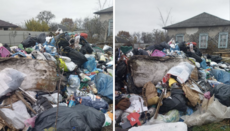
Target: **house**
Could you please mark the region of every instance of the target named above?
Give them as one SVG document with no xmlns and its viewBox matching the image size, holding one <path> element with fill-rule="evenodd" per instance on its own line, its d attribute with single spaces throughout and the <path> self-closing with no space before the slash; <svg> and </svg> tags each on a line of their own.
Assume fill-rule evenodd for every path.
<svg viewBox="0 0 230 131">
<path fill-rule="evenodd" d="M 15 25 L 5 21 L 1 20 L 0 21 L 0 30 L 8 30 L 10 28 L 16 28 L 19 27 Z"/>
<path fill-rule="evenodd" d="M 183 41 L 190 42 L 195 42 L 197 43 L 197 47 L 203 52 L 209 53 L 211 52 L 222 51 L 226 51 L 230 49 L 229 39 L 230 25 L 230 21 L 226 20 L 223 19 L 205 12 L 191 18 L 178 23 L 163 27 L 163 29 L 167 30 L 168 35 L 170 38 L 174 38 L 178 43 Z"/>
<path fill-rule="evenodd" d="M 113 35 L 113 6 L 99 11 L 93 13 L 99 15 L 99 20 L 104 23 L 105 22 L 106 22 L 108 26 L 107 31 L 107 33 L 105 35 L 105 40 L 107 36 L 110 37 L 114 36 Z"/>
</svg>

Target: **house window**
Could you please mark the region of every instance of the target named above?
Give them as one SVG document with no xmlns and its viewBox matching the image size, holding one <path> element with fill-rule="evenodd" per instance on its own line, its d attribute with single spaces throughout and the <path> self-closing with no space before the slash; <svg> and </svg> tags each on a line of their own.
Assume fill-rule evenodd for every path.
<svg viewBox="0 0 230 131">
<path fill-rule="evenodd" d="M 199 48 L 207 48 L 208 44 L 207 46 L 208 40 L 208 34 L 200 34 L 199 37 Z"/>
<path fill-rule="evenodd" d="M 113 19 L 111 19 L 109 20 L 108 31 L 108 36 L 112 36 L 113 34 Z"/>
<path fill-rule="evenodd" d="M 184 41 L 184 35 L 183 34 L 180 34 L 176 35 L 176 40 L 179 44 L 180 43 Z"/>
<path fill-rule="evenodd" d="M 222 32 L 220 33 L 219 34 L 219 39 L 218 44 L 218 48 L 227 48 L 228 40 L 228 33 L 226 32 Z"/>
</svg>

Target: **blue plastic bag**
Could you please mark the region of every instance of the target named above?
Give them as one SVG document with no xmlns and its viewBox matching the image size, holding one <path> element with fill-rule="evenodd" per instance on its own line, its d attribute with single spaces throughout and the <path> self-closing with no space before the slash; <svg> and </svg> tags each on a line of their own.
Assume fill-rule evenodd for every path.
<svg viewBox="0 0 230 131">
<path fill-rule="evenodd" d="M 55 46 L 55 40 L 56 39 L 52 38 L 49 44 L 48 42 L 43 43 L 43 46 L 47 45 L 54 46 Z"/>
<path fill-rule="evenodd" d="M 101 73 L 99 73 L 95 78 L 95 82 L 97 90 L 98 90 L 98 94 L 103 95 L 101 96 L 105 96 L 112 100 L 113 100 L 113 78 L 111 76 Z"/>
<path fill-rule="evenodd" d="M 91 57 L 86 58 L 89 60 L 87 61 L 83 64 L 84 69 L 86 69 L 90 72 L 94 71 L 96 68 L 97 64 L 94 57 L 91 56 Z"/>
<path fill-rule="evenodd" d="M 225 84 L 230 85 L 230 73 L 220 70 L 214 69 L 213 68 L 210 72 L 211 75 L 215 77 L 216 80 Z"/>
<path fill-rule="evenodd" d="M 202 63 L 201 61 L 200 66 L 204 69 L 208 68 L 207 67 L 207 66 L 206 62 L 204 58 L 202 58 Z"/>
</svg>

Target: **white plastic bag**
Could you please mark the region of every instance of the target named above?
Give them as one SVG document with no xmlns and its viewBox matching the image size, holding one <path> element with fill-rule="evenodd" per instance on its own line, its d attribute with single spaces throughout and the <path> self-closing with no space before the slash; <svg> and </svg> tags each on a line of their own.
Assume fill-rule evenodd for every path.
<svg viewBox="0 0 230 131">
<path fill-rule="evenodd" d="M 133 127 L 127 131 L 187 131 L 187 125 L 185 123 L 181 122 L 177 122 L 175 123 L 165 123 L 150 125 L 144 126 L 146 125 L 135 127 Z"/>
<path fill-rule="evenodd" d="M 26 76 L 27 75 L 23 73 L 11 68 L 5 68 L 4 70 L 0 71 L 0 97 L 4 96 L 5 95 L 10 92 L 11 92 L 19 88 L 21 85 Z"/>
<path fill-rule="evenodd" d="M 180 63 L 176 66 L 173 67 L 167 72 L 167 76 L 169 74 L 176 76 L 177 76 L 177 78 L 178 82 L 183 83 L 188 79 L 191 73 L 195 67 L 195 66 L 192 65 L 187 62 L 182 62 Z"/>
<path fill-rule="evenodd" d="M 107 113 L 103 115 L 105 115 L 105 121 L 103 125 L 103 127 L 111 125 L 112 121 L 110 117 L 109 117 Z"/>
<path fill-rule="evenodd" d="M 47 60 L 44 55 L 40 52 L 36 50 L 32 51 L 31 53 L 36 59 L 43 60 Z"/>
<path fill-rule="evenodd" d="M 42 96 L 47 98 L 50 102 L 57 103 L 59 103 L 57 101 L 58 93 L 54 93 L 50 95 L 49 94 L 43 95 Z M 63 101 L 62 100 L 62 96 L 63 95 L 59 94 L 59 102 Z"/>
<path fill-rule="evenodd" d="M 6 116 L 4 117 L 3 118 L 7 117 L 5 118 L 7 119 L 4 119 L 7 123 L 13 126 L 17 129 L 23 129 L 25 125 L 24 126 L 24 121 L 25 121 L 30 118 L 31 118 L 27 111 L 26 107 L 22 101 L 18 101 L 12 104 L 14 110 L 8 109 L 9 108 L 4 108 L 0 109 L 4 114 Z"/>
<path fill-rule="evenodd" d="M 209 123 L 218 122 L 223 120 L 224 119 L 230 118 L 230 107 L 225 106 L 223 105 L 216 99 L 212 102 L 214 95 L 213 97 L 209 99 L 209 103 L 211 103 L 207 108 L 207 110 L 201 109 L 199 109 L 192 114 L 193 115 L 188 116 L 186 115 L 181 117 L 188 126 L 188 127 L 198 125 L 198 126 L 201 125 Z M 206 100 L 205 98 L 204 101 Z"/>
<path fill-rule="evenodd" d="M 67 67 L 67 68 L 69 71 L 73 71 L 77 66 L 74 62 L 72 62 L 70 58 L 65 56 L 59 56 L 65 63 Z"/>
<path fill-rule="evenodd" d="M 180 118 L 180 115 L 178 110 L 172 110 L 163 115 L 162 114 L 158 114 L 157 120 L 156 118 L 155 120 L 153 116 L 146 125 L 150 125 L 155 124 L 163 123 L 178 122 Z"/>
</svg>

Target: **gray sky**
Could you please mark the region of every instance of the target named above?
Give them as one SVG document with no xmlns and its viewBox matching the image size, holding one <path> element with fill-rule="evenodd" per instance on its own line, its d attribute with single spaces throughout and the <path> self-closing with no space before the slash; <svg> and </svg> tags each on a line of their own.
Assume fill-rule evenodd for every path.
<svg viewBox="0 0 230 131">
<path fill-rule="evenodd" d="M 50 11 L 57 17 L 51 20 L 51 22 L 55 22 L 60 23 L 63 18 L 71 18 L 74 20 L 77 18 L 93 17 L 94 15 L 93 13 L 99 10 L 98 0 L 7 0 L 1 1 L 0 15 L 0 19 L 15 24 L 20 25 L 25 22 L 25 21 L 34 17 L 35 18 L 39 13 L 40 12 L 46 10 Z M 107 4 L 105 5 L 105 9 L 106 8 L 113 5 L 113 4 L 112 0 L 108 0 Z M 102 2 L 105 0 L 101 0 Z"/>
<path fill-rule="evenodd" d="M 171 23 L 177 23 L 197 15 L 206 12 L 224 19 L 229 20 L 230 12 L 230 5 L 229 0 L 115 0 L 115 34 L 117 35 L 118 32 L 122 30 L 127 31 L 131 33 L 136 32 L 140 32 L 144 31 L 148 32 L 152 32 L 153 29 L 162 29 L 159 12 L 157 8 L 159 8 L 161 11 L 164 17 L 166 18 L 168 11 L 169 13 L 170 8 L 172 8 L 171 15 L 171 17 L 167 25 L 171 25 Z"/>
</svg>

